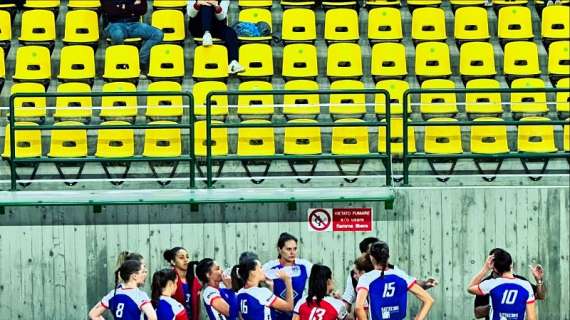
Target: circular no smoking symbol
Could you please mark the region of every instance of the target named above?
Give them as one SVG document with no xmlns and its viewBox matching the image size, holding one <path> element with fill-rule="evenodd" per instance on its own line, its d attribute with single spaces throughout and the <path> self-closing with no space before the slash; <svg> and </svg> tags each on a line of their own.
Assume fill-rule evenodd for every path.
<svg viewBox="0 0 570 320">
<path fill-rule="evenodd" d="M 323 231 L 330 227 L 332 221 L 331 216 L 329 212 L 323 209 L 315 209 L 310 213 L 309 218 L 309 224 L 312 229 L 316 231 Z"/>
</svg>

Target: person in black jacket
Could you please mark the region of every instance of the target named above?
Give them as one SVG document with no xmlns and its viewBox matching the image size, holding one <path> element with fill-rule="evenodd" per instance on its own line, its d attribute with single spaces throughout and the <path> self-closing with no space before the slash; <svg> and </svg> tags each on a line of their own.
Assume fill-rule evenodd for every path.
<svg viewBox="0 0 570 320">
<path fill-rule="evenodd" d="M 146 12 L 148 7 L 147 0 L 102 0 L 101 3 L 103 11 L 109 23 L 105 29 L 106 33 L 111 40 L 113 45 L 122 44 L 126 38 L 140 38 L 144 41 L 139 51 L 141 68 L 143 73 L 147 72 L 150 56 L 150 49 L 155 45 L 161 42 L 163 38 L 163 32 L 157 28 L 141 22 L 141 18 Z"/>
</svg>

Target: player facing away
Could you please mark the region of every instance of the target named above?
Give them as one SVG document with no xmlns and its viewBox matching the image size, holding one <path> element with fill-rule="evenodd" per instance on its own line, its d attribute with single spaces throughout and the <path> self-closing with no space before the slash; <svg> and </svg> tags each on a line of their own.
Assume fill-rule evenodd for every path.
<svg viewBox="0 0 570 320">
<path fill-rule="evenodd" d="M 225 278 L 222 268 L 213 259 L 205 258 L 199 262 L 196 268 L 196 275 L 202 284 L 202 300 L 209 319 L 212 320 L 238 320 L 239 314 L 236 294 L 231 288 L 232 282 L 230 277 Z"/>
<path fill-rule="evenodd" d="M 332 276 L 332 272 L 330 268 L 324 265 L 314 264 L 311 270 L 311 275 L 309 279 L 308 296 L 300 300 L 296 305 L 294 309 L 294 315 L 293 320 L 342 320 L 346 318 L 348 314 L 346 307 L 342 300 L 335 298 L 331 296 L 334 290 L 334 282 Z"/>
<path fill-rule="evenodd" d="M 140 320 L 143 313 L 148 320 L 158 320 L 155 312 L 146 293 L 139 289 L 144 283 L 148 273 L 144 264 L 139 261 L 133 260 L 127 260 L 118 269 L 115 274 L 115 288 L 105 296 L 103 297 L 101 301 L 92 308 L 89 313 L 90 320 L 104 320 L 103 315 L 108 309 L 115 320 Z M 119 287 L 119 276 L 123 281 Z"/>
<path fill-rule="evenodd" d="M 415 318 L 417 320 L 422 320 L 426 318 L 430 309 L 434 302 L 433 298 L 422 288 L 416 283 L 416 279 L 396 268 L 391 268 L 388 262 L 389 256 L 389 246 L 384 242 L 377 242 L 372 245 L 370 249 L 370 257 L 375 269 L 361 276 L 356 289 L 357 293 L 355 312 L 358 320 L 402 320 L 406 318 L 407 300 L 407 292 L 409 291 L 417 297 L 422 303 L 421 307 Z M 365 307 L 365 303 L 368 298 L 369 309 L 367 314 Z"/>
<path fill-rule="evenodd" d="M 177 276 L 175 271 L 171 269 L 163 269 L 154 273 L 151 286 L 152 290 L 151 299 L 152 297 L 152 304 L 156 311 L 158 320 L 189 320 L 184 306 L 171 297 L 176 292 L 177 286 Z"/>
<path fill-rule="evenodd" d="M 276 310 L 286 312 L 291 312 L 294 306 L 293 301 L 293 293 L 292 282 L 287 272 L 280 270 L 276 274 L 285 285 L 285 299 L 280 298 L 267 288 L 259 287 L 259 284 L 265 280 L 265 275 L 261 267 L 261 263 L 257 260 L 250 260 L 244 261 L 232 269 L 232 278 L 235 278 L 237 284 L 240 289 L 237 293 L 237 300 L 242 320 L 277 320 L 272 315 L 272 310 Z"/>
<path fill-rule="evenodd" d="M 489 295 L 491 307 L 489 315 L 490 319 L 495 320 L 537 320 L 535 300 L 533 290 L 529 282 L 514 277 L 512 271 L 512 259 L 509 253 L 503 250 L 498 250 L 492 255 L 488 257 L 480 272 L 473 277 L 468 287 L 468 292 L 475 295 Z M 483 280 L 492 270 L 501 277 L 491 279 Z"/>
<path fill-rule="evenodd" d="M 284 281 L 276 277 L 276 272 L 282 269 L 289 274 L 292 281 L 294 304 L 296 304 L 303 296 L 310 275 L 310 271 L 312 267 L 311 263 L 305 260 L 297 258 L 298 247 L 297 245 L 298 241 L 297 238 L 288 233 L 282 233 L 279 238 L 277 243 L 278 259 L 270 261 L 263 265 L 263 270 L 269 279 L 273 279 L 273 290 L 274 294 L 285 300 L 286 288 Z M 291 320 L 293 316 L 292 312 L 284 312 L 273 309 L 273 320 Z"/>
<path fill-rule="evenodd" d="M 189 320 L 199 320 L 200 314 L 199 293 L 201 289 L 201 286 L 194 274 L 194 269 L 197 263 L 194 261 L 190 261 L 189 255 L 187 250 L 181 247 L 175 247 L 165 251 L 163 254 L 164 259 L 169 263 L 177 274 L 177 290 L 172 297 L 185 307 Z"/>
</svg>

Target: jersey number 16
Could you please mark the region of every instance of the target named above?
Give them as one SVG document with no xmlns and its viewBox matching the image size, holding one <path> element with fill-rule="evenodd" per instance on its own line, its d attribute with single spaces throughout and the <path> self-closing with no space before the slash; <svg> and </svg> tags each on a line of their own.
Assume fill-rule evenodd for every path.
<svg viewBox="0 0 570 320">
<path fill-rule="evenodd" d="M 241 313 L 243 314 L 247 314 L 248 312 L 247 300 L 242 300 L 240 305 Z"/>
</svg>

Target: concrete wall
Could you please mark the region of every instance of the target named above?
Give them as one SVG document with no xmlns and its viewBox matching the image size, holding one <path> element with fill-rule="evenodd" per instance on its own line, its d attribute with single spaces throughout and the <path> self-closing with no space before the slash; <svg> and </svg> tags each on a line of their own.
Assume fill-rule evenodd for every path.
<svg viewBox="0 0 570 320">
<path fill-rule="evenodd" d="M 307 232 L 306 209 L 312 207 L 333 207 L 330 203 L 300 204 L 296 211 L 289 211 L 286 205 L 276 204 L 239 206 L 235 205 L 201 206 L 199 212 L 191 212 L 188 206 L 103 207 L 103 213 L 93 213 L 91 208 L 9 208 L 0 218 L 0 319 L 83 319 L 90 307 L 112 287 L 112 273 L 118 251 L 127 249 L 144 254 L 151 272 L 163 267 L 162 250 L 175 245 L 182 245 L 191 250 L 192 258 L 215 257 L 222 265 L 231 266 L 243 250 L 255 250 L 264 260 L 276 257 L 274 246 L 279 232 L 287 231 L 300 236 L 301 256 L 315 262 L 325 263 L 333 268 L 338 288 L 343 289 L 345 276 L 357 254 L 357 244 L 366 234 L 342 233 L 315 234 Z M 520 188 L 399 189 L 394 210 L 385 211 L 382 204 L 373 204 L 375 212 L 375 235 L 389 242 L 392 250 L 392 262 L 417 277 L 436 276 L 442 284 L 431 292 L 437 301 L 429 319 L 472 319 L 472 298 L 464 292 L 470 278 L 481 266 L 488 250 L 497 246 L 506 248 L 513 254 L 518 274 L 529 277 L 528 266 L 531 262 L 545 265 L 548 300 L 538 304 L 542 320 L 570 319 L 570 246 L 570 193 L 568 188 Z M 413 301 L 410 305 L 412 315 L 418 308 Z M 348 203 L 342 206 L 364 206 L 357 203 Z"/>
</svg>

